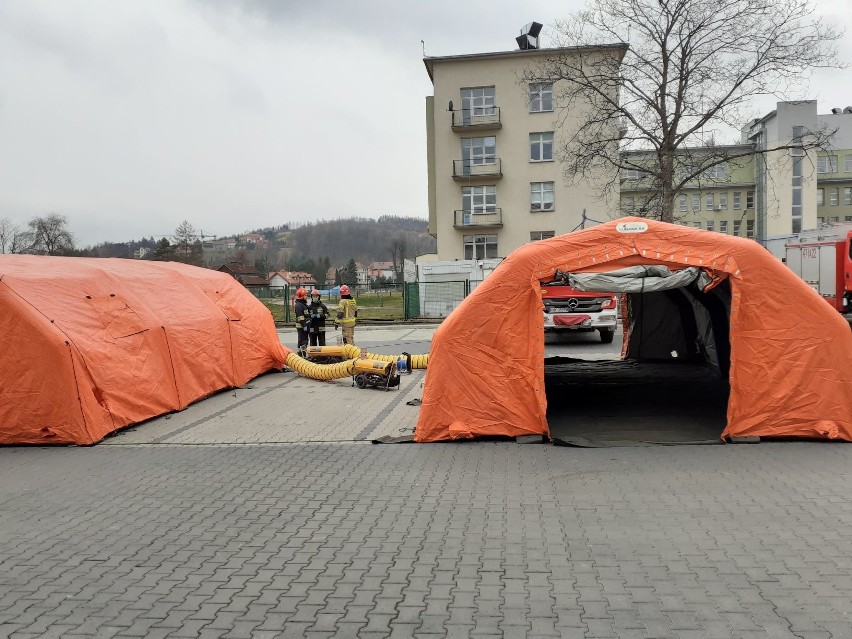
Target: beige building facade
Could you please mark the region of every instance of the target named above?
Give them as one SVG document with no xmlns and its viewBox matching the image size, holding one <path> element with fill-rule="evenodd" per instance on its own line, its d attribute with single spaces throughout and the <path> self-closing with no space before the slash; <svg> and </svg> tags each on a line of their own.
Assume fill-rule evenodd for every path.
<svg viewBox="0 0 852 639">
<path fill-rule="evenodd" d="M 607 221 L 617 209 L 617 195 L 605 198 L 605 177 L 567 186 L 557 157 L 559 141 L 554 108 L 554 85 L 545 83 L 527 84 L 518 82 L 524 68 L 535 65 L 538 55 L 606 55 L 623 57 L 624 47 L 615 45 L 590 49 L 539 49 L 427 58 L 423 59 L 434 87 L 434 94 L 426 98 L 429 231 L 437 240 L 436 260 L 501 259 L 523 244 L 572 231 L 582 223 L 584 211 L 588 218 Z M 570 114 L 563 130 L 586 115 L 579 108 Z"/>
</svg>

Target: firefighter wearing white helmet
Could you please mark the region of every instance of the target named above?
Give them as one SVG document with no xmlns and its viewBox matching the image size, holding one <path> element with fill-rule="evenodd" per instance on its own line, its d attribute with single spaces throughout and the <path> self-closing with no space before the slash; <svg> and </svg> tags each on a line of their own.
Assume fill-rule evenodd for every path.
<svg viewBox="0 0 852 639">
<path fill-rule="evenodd" d="M 338 307 L 335 323 L 335 331 L 340 326 L 342 331 L 344 344 L 355 344 L 354 339 L 354 331 L 357 318 L 357 307 L 356 302 L 351 295 L 350 287 L 344 284 L 340 288 L 340 292 L 341 298 Z"/>
<path fill-rule="evenodd" d="M 326 319 L 329 314 L 329 310 L 325 304 L 321 301 L 321 294 L 319 290 L 315 289 L 311 291 L 310 299 L 308 303 L 308 309 L 310 320 L 310 329 L 309 333 L 311 346 L 326 346 Z"/>
</svg>

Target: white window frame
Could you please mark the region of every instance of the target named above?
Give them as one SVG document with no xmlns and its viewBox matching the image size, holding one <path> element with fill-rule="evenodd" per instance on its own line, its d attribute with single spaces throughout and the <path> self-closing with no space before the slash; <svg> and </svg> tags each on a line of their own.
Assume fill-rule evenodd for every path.
<svg viewBox="0 0 852 639">
<path fill-rule="evenodd" d="M 484 185 L 482 186 L 476 186 L 462 187 L 462 208 L 464 220 L 463 224 L 472 224 L 474 215 L 493 215 L 496 211 L 496 185 Z"/>
<path fill-rule="evenodd" d="M 531 83 L 529 86 L 529 98 L 530 102 L 529 113 L 548 112 L 553 112 L 553 87 L 552 83 Z"/>
<path fill-rule="evenodd" d="M 492 259 L 498 257 L 498 236 L 495 234 L 479 234 L 475 235 L 463 235 L 463 248 L 465 259 Z M 468 247 L 471 247 L 470 257 L 468 253 Z M 489 251 L 489 246 L 493 246 L 493 250 Z M 477 250 L 481 247 L 481 251 Z"/>
<path fill-rule="evenodd" d="M 733 225 L 733 235 L 738 236 L 740 235 L 741 224 L 741 220 L 734 220 Z"/>
<path fill-rule="evenodd" d="M 688 202 L 687 195 L 683 194 L 679 194 L 679 212 L 688 212 Z"/>
<path fill-rule="evenodd" d="M 483 87 L 473 87 L 461 89 L 462 118 L 464 124 L 470 124 L 475 117 L 492 116 L 496 113 L 496 89 L 493 85 Z"/>
<path fill-rule="evenodd" d="M 852 187 L 844 187 L 844 192 L 843 201 L 844 205 L 852 205 Z"/>
<path fill-rule="evenodd" d="M 555 182 L 551 181 L 547 182 L 530 182 L 530 210 L 533 212 L 549 212 L 555 210 Z"/>
<path fill-rule="evenodd" d="M 700 211 L 701 207 L 701 198 L 700 193 L 692 193 L 692 211 Z"/>
<path fill-rule="evenodd" d="M 624 169 L 623 179 L 627 181 L 634 181 L 639 180 L 639 173 L 638 169 L 633 168 L 631 169 Z"/>
<path fill-rule="evenodd" d="M 462 158 L 464 166 L 472 166 L 496 164 L 496 136 L 487 136 L 475 138 L 461 138 L 462 152 Z"/>
<path fill-rule="evenodd" d="M 741 208 L 741 192 L 733 192 L 733 209 L 736 210 L 740 210 Z"/>
<path fill-rule="evenodd" d="M 829 202 L 830 206 L 839 206 L 839 194 L 837 188 L 831 188 L 829 191 Z"/>
<path fill-rule="evenodd" d="M 825 204 L 825 192 L 824 188 L 818 188 L 817 191 L 817 206 L 824 206 Z"/>
<path fill-rule="evenodd" d="M 635 209 L 635 198 L 632 196 L 626 196 L 624 199 L 624 207 L 623 207 L 626 212 L 633 212 Z"/>
<path fill-rule="evenodd" d="M 719 195 L 719 207 L 723 210 L 728 210 L 728 192 L 721 192 Z"/>
<path fill-rule="evenodd" d="M 748 219 L 750 220 L 746 220 L 746 237 L 753 239 L 755 231 L 755 224 L 753 219 Z"/>
<path fill-rule="evenodd" d="M 852 154 L 851 154 L 844 156 L 844 172 L 852 172 Z"/>
<path fill-rule="evenodd" d="M 722 233 L 727 234 L 728 232 L 728 221 L 726 220 L 720 220 L 719 223 L 719 232 Z"/>
<path fill-rule="evenodd" d="M 712 191 L 705 194 L 705 210 L 710 211 L 714 210 L 715 206 L 715 195 Z"/>
<path fill-rule="evenodd" d="M 712 180 L 722 180 L 727 179 L 728 175 L 727 165 L 724 163 L 718 164 L 708 168 L 705 172 L 705 178 Z"/>
<path fill-rule="evenodd" d="M 702 222 L 698 221 L 695 221 L 691 223 L 694 228 L 701 229 L 702 227 Z"/>
<path fill-rule="evenodd" d="M 746 191 L 746 210 L 754 209 L 755 203 L 755 191 Z"/>
<path fill-rule="evenodd" d="M 545 239 L 549 239 L 555 237 L 555 231 L 530 231 L 530 242 L 539 241 Z"/>
<path fill-rule="evenodd" d="M 530 152 L 530 162 L 538 163 L 539 162 L 553 162 L 553 154 L 554 136 L 553 132 L 536 132 L 529 134 Z M 534 158 L 536 148 L 539 158 Z M 550 157 L 545 157 L 548 150 Z"/>
<path fill-rule="evenodd" d="M 706 230 L 711 231 L 715 231 L 715 224 L 713 220 L 708 220 L 706 223 Z"/>
<path fill-rule="evenodd" d="M 817 174 L 837 173 L 838 164 L 837 166 L 838 156 L 836 155 L 817 156 Z"/>
</svg>

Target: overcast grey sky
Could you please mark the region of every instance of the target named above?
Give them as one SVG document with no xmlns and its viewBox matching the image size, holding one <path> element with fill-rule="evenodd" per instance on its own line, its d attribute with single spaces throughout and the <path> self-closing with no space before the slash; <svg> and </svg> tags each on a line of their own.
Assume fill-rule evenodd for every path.
<svg viewBox="0 0 852 639">
<path fill-rule="evenodd" d="M 185 218 L 208 234 L 222 235 L 286 222 L 386 214 L 427 216 L 424 99 L 432 90 L 422 62 L 421 39 L 429 56 L 514 49 L 514 38 L 523 24 L 535 19 L 547 26 L 582 5 L 579 0 L 512 2 L 497 0 L 0 0 L 0 215 L 23 225 L 32 216 L 55 211 L 66 215 L 79 244 L 90 244 L 168 234 Z M 816 73 L 809 94 L 820 100 L 820 112 L 852 104 L 852 70 Z M 816 0 L 820 12 L 852 31 L 852 0 Z M 846 60 L 852 60 L 849 32 L 841 46 Z M 775 101 L 768 99 L 756 108 L 771 111 Z"/>
</svg>

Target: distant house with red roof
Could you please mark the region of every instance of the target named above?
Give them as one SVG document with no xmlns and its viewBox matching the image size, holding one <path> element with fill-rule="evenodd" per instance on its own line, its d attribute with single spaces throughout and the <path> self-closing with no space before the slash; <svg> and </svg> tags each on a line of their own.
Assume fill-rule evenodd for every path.
<svg viewBox="0 0 852 639">
<path fill-rule="evenodd" d="M 291 271 L 276 271 L 268 274 L 267 280 L 270 286 L 277 287 L 289 286 L 294 287 L 314 288 L 318 285 L 311 273 Z"/>
</svg>

